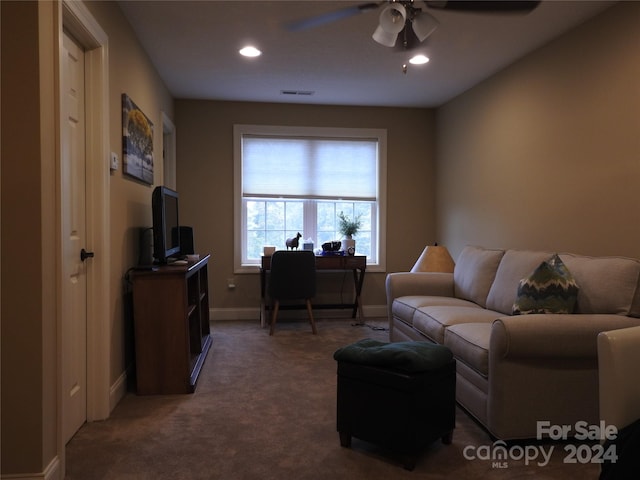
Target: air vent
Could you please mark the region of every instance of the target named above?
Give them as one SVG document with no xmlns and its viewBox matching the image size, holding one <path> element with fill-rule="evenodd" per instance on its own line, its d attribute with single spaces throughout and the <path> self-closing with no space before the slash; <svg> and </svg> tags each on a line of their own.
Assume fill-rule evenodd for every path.
<svg viewBox="0 0 640 480">
<path fill-rule="evenodd" d="M 310 91 L 290 90 L 281 90 L 281 95 L 300 96 L 311 96 L 315 94 L 315 92 L 314 91 Z"/>
</svg>

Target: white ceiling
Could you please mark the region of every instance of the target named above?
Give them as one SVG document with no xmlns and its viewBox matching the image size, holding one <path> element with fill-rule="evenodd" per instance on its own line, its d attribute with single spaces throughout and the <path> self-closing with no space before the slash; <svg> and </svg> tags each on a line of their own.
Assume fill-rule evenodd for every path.
<svg viewBox="0 0 640 480">
<path fill-rule="evenodd" d="M 122 0 L 120 6 L 174 98 L 350 105 L 433 107 L 442 104 L 530 52 L 612 5 L 614 1 L 544 1 L 531 14 L 478 14 L 426 9 L 424 2 L 416 0 L 416 4 L 438 19 L 441 26 L 417 49 L 432 59 L 425 66 L 410 66 L 404 75 L 401 68 L 411 55 L 379 45 L 370 38 L 378 23 L 379 9 L 303 31 L 291 32 L 283 26 L 287 23 L 364 2 L 311 0 L 251 1 L 240 0 L 228 1 L 140 1 Z M 248 42 L 263 50 L 262 56 L 250 60 L 237 54 L 238 50 Z M 311 96 L 281 95 L 282 90 L 314 92 Z"/>
</svg>

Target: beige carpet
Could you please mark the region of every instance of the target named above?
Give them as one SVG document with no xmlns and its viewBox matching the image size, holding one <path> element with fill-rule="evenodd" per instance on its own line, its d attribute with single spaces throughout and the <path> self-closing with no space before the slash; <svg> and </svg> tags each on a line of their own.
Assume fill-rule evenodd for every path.
<svg viewBox="0 0 640 480">
<path fill-rule="evenodd" d="M 193 395 L 141 396 L 130 393 L 117 406 L 108 420 L 85 424 L 69 443 L 66 450 L 67 480 L 99 479 L 162 479 L 279 480 L 329 479 L 521 479 L 596 479 L 600 468 L 594 464 L 565 464 L 564 445 L 543 445 L 546 450 L 553 446 L 554 452 L 548 465 L 538 466 L 534 460 L 528 465 L 522 460 L 509 459 L 499 468 L 489 460 L 464 458 L 478 447 L 489 449 L 493 442 L 486 433 L 459 408 L 452 445 L 434 443 L 419 460 L 414 471 L 405 471 L 397 459 L 369 444 L 354 439 L 351 449 L 341 448 L 335 427 L 336 363 L 331 356 L 336 349 L 363 338 L 388 339 L 388 332 L 370 328 L 387 326 L 383 319 L 367 320 L 368 326 L 353 326 L 351 319 L 318 321 L 318 336 L 312 336 L 307 321 L 279 323 L 275 336 L 271 337 L 255 322 L 221 322 L 212 324 L 213 343 L 196 391 Z"/>
</svg>

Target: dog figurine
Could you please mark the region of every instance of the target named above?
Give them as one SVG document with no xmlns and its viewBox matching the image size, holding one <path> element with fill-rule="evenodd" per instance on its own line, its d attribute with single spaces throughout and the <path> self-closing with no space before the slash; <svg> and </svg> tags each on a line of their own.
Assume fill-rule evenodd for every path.
<svg viewBox="0 0 640 480">
<path fill-rule="evenodd" d="M 299 246 L 299 239 L 301 238 L 301 234 L 298 232 L 296 236 L 292 238 L 290 238 L 286 240 L 286 247 L 288 251 L 290 249 L 289 248 L 297 250 Z"/>
</svg>

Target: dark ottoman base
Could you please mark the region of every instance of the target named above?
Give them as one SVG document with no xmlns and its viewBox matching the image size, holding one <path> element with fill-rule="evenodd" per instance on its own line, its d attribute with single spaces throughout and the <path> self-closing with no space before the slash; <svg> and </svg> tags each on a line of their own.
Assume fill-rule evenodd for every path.
<svg viewBox="0 0 640 480">
<path fill-rule="evenodd" d="M 393 369 L 340 361 L 338 363 L 337 408 L 337 427 L 342 447 L 350 447 L 352 436 L 388 449 L 404 457 L 404 467 L 409 470 L 413 469 L 418 456 L 427 445 L 440 438 L 446 444 L 451 443 L 455 421 L 455 360 L 450 361 L 434 370 L 409 373 Z"/>
</svg>

